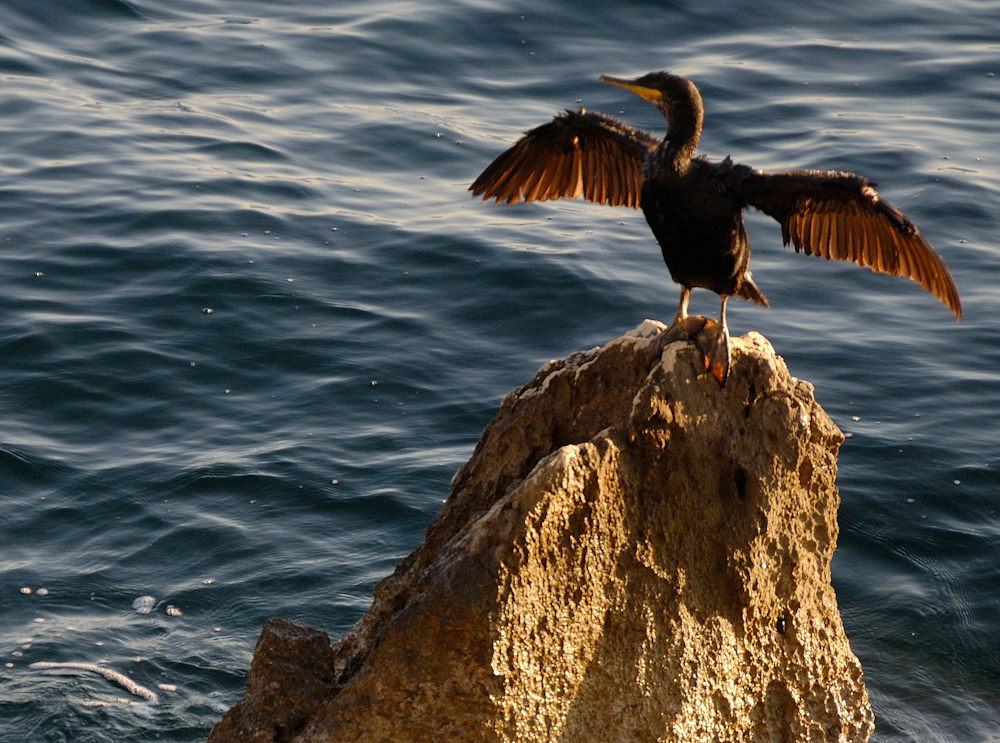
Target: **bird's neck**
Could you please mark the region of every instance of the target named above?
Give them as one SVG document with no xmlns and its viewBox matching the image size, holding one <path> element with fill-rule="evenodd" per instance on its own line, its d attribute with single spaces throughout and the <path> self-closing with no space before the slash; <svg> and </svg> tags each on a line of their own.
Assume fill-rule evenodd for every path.
<svg viewBox="0 0 1000 743">
<path fill-rule="evenodd" d="M 685 164 L 694 157 L 701 135 L 704 112 L 702 101 L 696 92 L 693 97 L 682 105 L 675 102 L 666 109 L 664 113 L 667 123 L 667 133 L 664 144 L 670 157 L 679 164 Z"/>
</svg>

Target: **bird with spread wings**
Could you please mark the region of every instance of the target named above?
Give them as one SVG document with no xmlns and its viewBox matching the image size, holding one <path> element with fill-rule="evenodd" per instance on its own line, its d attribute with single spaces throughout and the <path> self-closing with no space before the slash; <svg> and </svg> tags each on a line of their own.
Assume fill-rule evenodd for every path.
<svg viewBox="0 0 1000 743">
<path fill-rule="evenodd" d="M 696 339 L 704 354 L 706 368 L 724 386 L 730 365 L 729 335 L 726 320 L 726 302 L 731 295 L 769 306 L 749 271 L 750 251 L 742 211 L 752 206 L 779 221 L 785 246 L 791 243 L 797 252 L 854 262 L 877 272 L 910 278 L 939 299 L 960 319 L 961 305 L 954 281 L 943 261 L 912 222 L 877 193 L 872 182 L 854 173 L 806 170 L 765 172 L 726 159 L 716 164 L 696 155 L 704 118 L 703 102 L 696 86 L 690 80 L 660 71 L 631 80 L 602 76 L 599 80 L 629 89 L 662 110 L 668 126 L 664 140 L 597 112 L 569 111 L 532 130 L 494 160 L 469 187 L 474 195 L 509 203 L 581 197 L 600 204 L 641 208 L 658 242 L 672 279 L 681 286 L 680 303 L 667 337 Z M 706 288 L 721 295 L 720 319 L 688 318 L 688 303 L 692 288 Z"/>
</svg>

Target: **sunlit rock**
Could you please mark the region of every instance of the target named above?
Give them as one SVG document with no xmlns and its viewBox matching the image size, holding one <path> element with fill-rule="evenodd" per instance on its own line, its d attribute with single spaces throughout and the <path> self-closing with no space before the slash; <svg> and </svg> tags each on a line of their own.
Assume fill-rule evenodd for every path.
<svg viewBox="0 0 1000 743">
<path fill-rule="evenodd" d="M 830 563 L 837 541 L 836 453 L 844 437 L 814 400 L 810 384 L 794 379 L 763 336 L 734 338 L 732 373 L 724 390 L 700 369 L 701 356 L 686 342 L 659 349 L 653 340 L 663 326 L 649 321 L 608 345 L 546 364 L 531 382 L 507 396 L 469 461 L 454 477 L 451 496 L 428 530 L 426 541 L 377 587 L 372 608 L 345 637 L 330 646 L 324 634 L 294 623 L 273 619 L 264 628 L 251 666 L 246 696 L 214 729 L 210 742 L 455 741 L 866 741 L 874 720 L 858 661 L 848 646 L 830 582 Z"/>
</svg>

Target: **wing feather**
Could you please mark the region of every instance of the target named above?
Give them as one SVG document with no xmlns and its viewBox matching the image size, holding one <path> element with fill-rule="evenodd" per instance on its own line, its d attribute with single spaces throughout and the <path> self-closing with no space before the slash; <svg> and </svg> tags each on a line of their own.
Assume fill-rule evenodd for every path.
<svg viewBox="0 0 1000 743">
<path fill-rule="evenodd" d="M 849 260 L 878 272 L 912 279 L 950 308 L 958 319 L 962 313 L 959 296 L 953 279 L 943 260 L 913 223 L 899 210 L 881 198 L 869 181 L 853 173 L 815 171 L 763 172 L 735 164 L 724 174 L 728 187 L 743 198 L 746 204 L 765 212 L 781 224 L 784 245 L 792 244 L 796 251 L 832 259 Z"/>
<path fill-rule="evenodd" d="M 643 170 L 647 156 L 660 144 L 652 135 L 601 114 L 582 111 L 567 111 L 549 123 L 531 130 L 487 167 L 469 188 L 474 195 L 509 203 L 540 201 L 581 196 L 597 203 L 638 207 L 644 178 Z"/>
</svg>

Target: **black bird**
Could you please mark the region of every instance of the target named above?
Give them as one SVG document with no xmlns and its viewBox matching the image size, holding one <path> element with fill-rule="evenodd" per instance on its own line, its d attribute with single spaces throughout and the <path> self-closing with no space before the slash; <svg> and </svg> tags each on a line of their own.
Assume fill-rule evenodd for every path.
<svg viewBox="0 0 1000 743">
<path fill-rule="evenodd" d="M 666 72 L 653 72 L 633 80 L 602 76 L 599 81 L 627 88 L 660 109 L 666 118 L 667 132 L 663 140 L 597 112 L 567 111 L 549 123 L 531 130 L 490 164 L 469 188 L 473 194 L 508 203 L 582 196 L 597 203 L 641 207 L 674 281 L 681 285 L 680 304 L 670 330 L 671 338 L 695 338 L 702 348 L 707 368 L 724 386 L 730 361 L 726 308 L 728 298 L 736 295 L 768 307 L 767 299 L 753 281 L 749 269 L 750 250 L 742 212 L 747 206 L 757 208 L 780 222 L 784 244 L 793 243 L 796 252 L 852 261 L 878 272 L 911 278 L 949 307 L 958 319 L 962 312 L 956 286 L 944 262 L 912 222 L 878 195 L 873 183 L 854 173 L 807 170 L 768 172 L 733 163 L 729 157 L 716 164 L 695 155 L 702 129 L 704 110 L 701 95 L 692 81 Z M 715 291 L 722 299 L 719 321 L 687 317 L 690 293 L 695 286 Z"/>
</svg>

